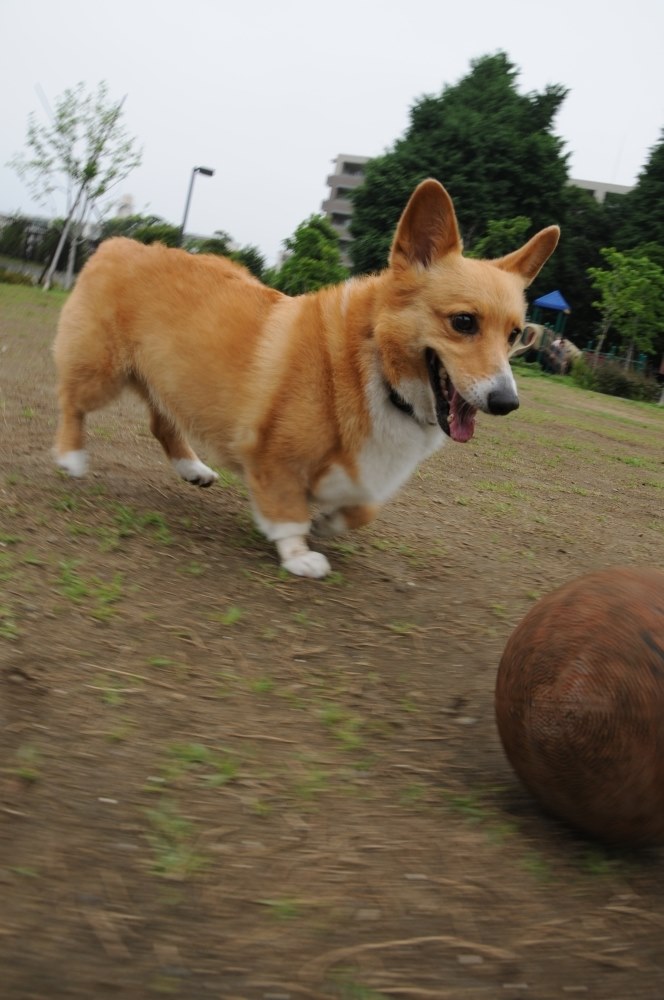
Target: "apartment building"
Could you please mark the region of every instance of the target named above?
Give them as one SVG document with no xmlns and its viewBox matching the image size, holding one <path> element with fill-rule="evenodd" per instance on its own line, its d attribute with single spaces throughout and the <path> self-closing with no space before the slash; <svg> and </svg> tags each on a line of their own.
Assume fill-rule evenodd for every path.
<svg viewBox="0 0 664 1000">
<path fill-rule="evenodd" d="M 364 169 L 369 157 L 341 154 L 336 157 L 334 171 L 327 179 L 327 183 L 330 189 L 329 197 L 322 203 L 322 210 L 328 218 L 339 237 L 342 261 L 348 266 L 351 262 L 350 257 L 350 246 L 352 242 L 352 237 L 350 233 L 350 224 L 352 216 L 352 204 L 349 193 L 363 181 Z"/>
</svg>

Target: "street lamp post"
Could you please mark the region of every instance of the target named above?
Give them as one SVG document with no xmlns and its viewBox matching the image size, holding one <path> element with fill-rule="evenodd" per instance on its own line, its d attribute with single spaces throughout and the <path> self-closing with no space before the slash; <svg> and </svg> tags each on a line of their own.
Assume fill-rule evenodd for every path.
<svg viewBox="0 0 664 1000">
<path fill-rule="evenodd" d="M 179 245 L 182 246 L 184 239 L 185 230 L 194 183 L 195 177 L 197 173 L 210 177 L 214 175 L 214 170 L 206 167 L 197 166 L 193 168 L 189 185 L 182 224 L 180 230 Z"/>
</svg>

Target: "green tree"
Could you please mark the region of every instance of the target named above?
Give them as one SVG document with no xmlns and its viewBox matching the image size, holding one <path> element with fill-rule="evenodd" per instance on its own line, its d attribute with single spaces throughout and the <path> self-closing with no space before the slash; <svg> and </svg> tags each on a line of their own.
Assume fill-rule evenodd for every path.
<svg viewBox="0 0 664 1000">
<path fill-rule="evenodd" d="M 52 119 L 48 124 L 39 123 L 33 112 L 28 118 L 27 153 L 16 155 L 10 163 L 27 182 L 38 201 L 44 201 L 59 193 L 66 199 L 66 216 L 61 238 L 45 278 L 45 286 L 48 287 L 70 229 L 79 234 L 92 207 L 141 162 L 141 153 L 135 149 L 135 139 L 128 136 L 122 121 L 124 98 L 118 102 L 109 101 L 108 86 L 103 82 L 97 86 L 96 92 L 88 93 L 83 83 L 68 89 L 57 99 Z"/>
<path fill-rule="evenodd" d="M 72 263 L 73 270 L 78 272 L 89 256 L 89 246 L 85 241 L 73 240 L 71 230 L 62 243 L 62 236 L 65 225 L 65 219 L 56 219 L 51 221 L 47 228 L 41 232 L 33 244 L 32 251 L 32 259 L 44 265 L 39 281 L 43 280 L 45 274 L 57 248 L 61 246 L 61 251 Z"/>
<path fill-rule="evenodd" d="M 621 248 L 633 248 L 646 243 L 653 243 L 664 246 L 664 130 L 662 130 L 659 142 L 650 150 L 649 157 L 638 177 L 637 183 L 633 189 L 620 199 L 618 211 L 618 243 Z"/>
<path fill-rule="evenodd" d="M 582 347 L 586 346 L 600 319 L 597 309 L 593 306 L 593 292 L 587 277 L 588 269 L 592 267 L 602 268 L 604 263 L 600 250 L 612 244 L 615 232 L 605 206 L 597 201 L 589 191 L 568 184 L 562 192 L 560 200 L 560 222 L 562 234 L 560 244 L 529 292 L 531 300 L 553 289 L 559 289 L 570 304 L 572 311 L 565 332 Z"/>
<path fill-rule="evenodd" d="M 284 246 L 288 255 L 280 268 L 267 273 L 264 278 L 273 287 L 290 295 L 298 295 L 340 282 L 348 278 L 348 271 L 341 262 L 338 236 L 326 217 L 319 215 L 313 215 L 298 226 L 293 236 L 284 241 Z"/>
<path fill-rule="evenodd" d="M 145 244 L 161 243 L 169 247 L 176 248 L 180 246 L 180 228 L 167 222 L 161 221 L 140 226 L 134 231 L 132 238 Z"/>
<path fill-rule="evenodd" d="M 129 238 L 135 238 L 136 231 L 147 227 L 164 224 L 164 220 L 160 217 L 155 215 L 149 215 L 133 214 L 133 215 L 113 217 L 104 221 L 101 226 L 100 239 L 103 240 L 118 236 L 123 236 Z"/>
<path fill-rule="evenodd" d="M 102 224 L 100 240 L 104 240 L 117 236 L 123 236 L 147 244 L 159 242 L 171 247 L 179 247 L 179 228 L 156 215 L 147 215 L 135 214 L 128 216 L 118 217 L 107 220 Z"/>
<path fill-rule="evenodd" d="M 29 228 L 30 224 L 28 219 L 17 214 L 10 218 L 5 222 L 0 230 L 0 254 L 19 259 L 25 259 L 26 254 Z"/>
<path fill-rule="evenodd" d="M 203 238 L 199 237 L 187 238 L 186 243 L 186 248 L 191 251 L 199 253 L 211 254 L 228 257 L 232 252 L 232 237 L 224 231 L 220 230 L 215 230 L 213 236 Z"/>
<path fill-rule="evenodd" d="M 262 281 L 266 266 L 266 262 L 264 257 L 256 246 L 248 245 L 230 253 L 230 258 L 245 267 L 256 277 Z"/>
<path fill-rule="evenodd" d="M 500 220 L 492 219 L 488 220 L 486 234 L 475 242 L 468 256 L 487 259 L 496 258 L 503 256 L 512 251 L 526 241 L 528 232 L 531 228 L 531 220 L 524 216 L 517 216 L 513 218 Z"/>
<path fill-rule="evenodd" d="M 648 353 L 653 351 L 657 334 L 664 329 L 664 270 L 647 257 L 621 252 L 613 248 L 603 248 L 601 254 L 607 266 L 603 268 L 588 268 L 588 275 L 599 296 L 593 304 L 600 310 L 601 324 L 596 350 L 599 354 L 610 330 L 614 331 L 621 346 L 627 350 L 626 365 L 630 362 L 636 349 Z"/>
<path fill-rule="evenodd" d="M 418 182 L 429 175 L 440 180 L 452 195 L 467 250 L 487 231 L 489 221 L 524 216 L 533 220 L 535 229 L 543 224 L 560 221 L 560 197 L 567 181 L 567 167 L 562 140 L 553 133 L 554 118 L 568 92 L 560 85 L 550 85 L 542 93 L 520 94 L 517 88 L 517 69 L 502 52 L 473 61 L 470 73 L 455 85 L 446 87 L 439 96 L 424 96 L 411 109 L 409 127 L 391 150 L 368 163 L 363 184 L 353 193 L 354 211 L 351 225 L 353 268 L 355 274 L 380 269 L 386 265 L 392 234 L 405 203 Z"/>
</svg>

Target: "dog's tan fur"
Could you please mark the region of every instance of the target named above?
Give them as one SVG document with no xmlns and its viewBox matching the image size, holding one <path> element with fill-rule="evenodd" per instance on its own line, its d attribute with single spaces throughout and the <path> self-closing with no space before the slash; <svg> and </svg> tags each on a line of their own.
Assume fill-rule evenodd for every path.
<svg viewBox="0 0 664 1000">
<path fill-rule="evenodd" d="M 249 488 L 258 525 L 277 545 L 283 565 L 299 575 L 322 576 L 330 569 L 324 556 L 307 549 L 312 503 L 319 507 L 318 527 L 327 534 L 366 523 L 420 461 L 443 443 L 425 357 L 427 348 L 434 351 L 461 398 L 491 413 L 491 387 L 514 385 L 508 366 L 510 334 L 524 323 L 524 290 L 553 251 L 558 238 L 558 227 L 545 228 L 517 252 L 492 262 L 464 258 L 452 202 L 439 182 L 428 180 L 415 189 L 398 226 L 388 270 L 293 299 L 264 286 L 242 268 L 225 259 L 114 239 L 104 243 L 86 266 L 62 312 L 54 348 L 59 380 L 60 419 L 56 444 L 57 462 L 75 476 L 85 471 L 84 415 L 107 404 L 129 385 L 144 398 L 151 413 L 151 429 L 184 479 L 208 486 L 217 476 L 197 458 L 186 438 L 189 434 L 206 443 L 222 463 L 243 473 Z M 451 324 L 458 313 L 476 316 L 478 330 L 471 335 L 459 333 Z M 411 407 L 411 414 L 392 404 L 390 387 Z"/>
</svg>

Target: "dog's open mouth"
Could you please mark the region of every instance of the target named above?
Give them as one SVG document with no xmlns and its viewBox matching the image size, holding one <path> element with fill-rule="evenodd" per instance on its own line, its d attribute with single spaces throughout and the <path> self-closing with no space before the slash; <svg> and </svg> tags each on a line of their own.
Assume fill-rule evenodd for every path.
<svg viewBox="0 0 664 1000">
<path fill-rule="evenodd" d="M 463 444 L 472 438 L 475 427 L 475 417 L 477 409 L 467 402 L 458 391 L 444 368 L 436 352 L 432 348 L 427 348 L 425 354 L 428 373 L 435 400 L 437 421 L 444 432 L 454 440 Z"/>
</svg>

